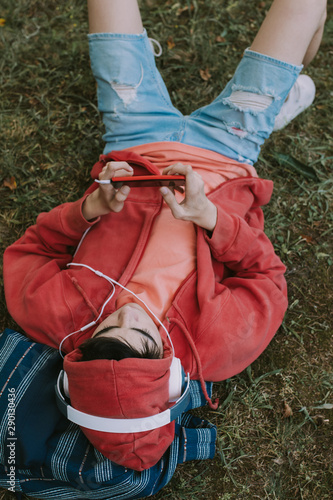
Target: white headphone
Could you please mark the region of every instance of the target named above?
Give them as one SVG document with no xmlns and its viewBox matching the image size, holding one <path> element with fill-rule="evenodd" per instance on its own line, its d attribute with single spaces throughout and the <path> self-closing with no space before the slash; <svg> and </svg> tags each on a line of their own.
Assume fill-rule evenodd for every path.
<svg viewBox="0 0 333 500">
<path fill-rule="evenodd" d="M 134 418 L 128 419 L 101 417 L 88 414 L 75 409 L 68 402 L 67 397 L 69 397 L 68 386 L 68 378 L 66 372 L 62 370 L 59 374 L 55 388 L 58 408 L 66 418 L 80 426 L 93 430 L 112 433 L 133 433 L 149 431 L 166 425 L 174 420 L 188 409 L 190 401 L 190 378 L 188 374 L 186 378 L 183 369 L 178 358 L 173 358 L 170 370 L 169 388 L 170 394 L 170 402 L 177 400 L 174 406 L 158 414 L 141 418 Z"/>
<path fill-rule="evenodd" d="M 87 329 L 96 324 L 102 315 L 106 305 L 111 299 L 115 292 L 115 284 L 134 295 L 140 301 L 144 304 L 147 309 L 155 318 L 165 331 L 172 347 L 173 353 L 173 359 L 170 367 L 169 390 L 169 402 L 176 402 L 174 406 L 158 414 L 147 417 L 130 419 L 126 419 L 99 417 L 85 413 L 75 409 L 69 404 L 68 399 L 69 398 L 68 377 L 64 370 L 60 371 L 55 388 L 58 408 L 70 421 L 86 428 L 103 432 L 118 433 L 131 433 L 149 431 L 164 426 L 176 419 L 188 408 L 190 401 L 190 379 L 189 372 L 185 378 L 185 373 L 179 358 L 175 358 L 174 347 L 168 331 L 157 317 L 143 301 L 130 290 L 111 278 L 85 264 L 77 263 L 69 263 L 68 266 L 81 266 L 90 270 L 99 276 L 107 280 L 113 286 L 113 291 L 111 295 L 105 302 L 97 319 L 80 329 L 66 336 L 59 345 L 59 352 L 62 357 L 61 348 L 64 341 L 70 336 L 74 334 Z M 87 232 L 83 236 L 80 245 Z"/>
</svg>

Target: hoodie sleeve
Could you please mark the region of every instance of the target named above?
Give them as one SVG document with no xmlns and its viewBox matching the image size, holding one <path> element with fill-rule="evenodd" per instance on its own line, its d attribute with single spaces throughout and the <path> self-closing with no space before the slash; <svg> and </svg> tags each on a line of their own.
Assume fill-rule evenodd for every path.
<svg viewBox="0 0 333 500">
<path fill-rule="evenodd" d="M 65 335 L 64 330 L 70 330 L 72 325 L 72 318 L 70 305 L 66 301 L 66 289 L 69 285 L 69 278 L 65 267 L 72 259 L 71 248 L 77 246 L 85 230 L 95 224 L 98 220 L 88 223 L 82 214 L 82 205 L 85 197 L 75 202 L 62 204 L 47 213 L 43 213 L 38 216 L 36 225 L 31 226 L 20 239 L 7 248 L 4 254 L 4 284 L 6 301 L 9 312 L 13 318 L 24 330 L 31 339 L 56 347 Z"/>
<path fill-rule="evenodd" d="M 198 267 L 198 284 L 197 295 L 200 313 L 198 319 L 197 337 L 195 343 L 200 357 L 205 380 L 224 380 L 242 371 L 254 361 L 266 347 L 281 324 L 287 307 L 287 292 L 284 274 L 286 268 L 275 253 L 273 246 L 260 227 L 251 227 L 244 218 L 234 213 L 230 214 L 224 209 L 218 206 L 218 222 L 211 239 L 205 234 L 203 240 L 208 243 L 207 249 L 213 257 L 214 271 Z"/>
</svg>

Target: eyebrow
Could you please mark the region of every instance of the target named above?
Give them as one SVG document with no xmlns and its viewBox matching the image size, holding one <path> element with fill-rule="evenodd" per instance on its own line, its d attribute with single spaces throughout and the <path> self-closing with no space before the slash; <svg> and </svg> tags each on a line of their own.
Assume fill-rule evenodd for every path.
<svg viewBox="0 0 333 500">
<path fill-rule="evenodd" d="M 158 345 L 154 338 L 147 332 L 144 330 L 136 328 L 131 328 L 129 329 L 134 330 L 138 332 L 144 336 L 149 339 L 154 343 L 157 348 L 158 346 Z M 95 338 L 100 335 L 109 331 L 121 327 L 115 326 L 108 326 L 110 327 L 106 327 L 98 332 L 94 337 Z"/>
</svg>

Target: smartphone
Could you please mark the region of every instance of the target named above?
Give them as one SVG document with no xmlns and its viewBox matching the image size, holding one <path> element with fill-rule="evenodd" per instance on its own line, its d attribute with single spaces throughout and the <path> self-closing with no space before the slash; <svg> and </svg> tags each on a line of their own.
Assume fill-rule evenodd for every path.
<svg viewBox="0 0 333 500">
<path fill-rule="evenodd" d="M 182 175 L 150 175 L 146 176 L 135 176 L 115 177 L 111 179 L 112 186 L 118 189 L 123 185 L 127 185 L 132 188 L 133 187 L 158 187 L 165 186 L 175 188 L 180 186 L 184 186 L 186 178 Z"/>
</svg>

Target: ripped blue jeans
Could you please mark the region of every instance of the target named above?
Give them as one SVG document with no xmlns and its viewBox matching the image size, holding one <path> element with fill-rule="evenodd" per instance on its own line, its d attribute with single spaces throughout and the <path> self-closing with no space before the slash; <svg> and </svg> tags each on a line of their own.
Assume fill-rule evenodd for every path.
<svg viewBox="0 0 333 500">
<path fill-rule="evenodd" d="M 98 108 L 102 113 L 106 131 L 103 138 L 106 143 L 104 153 L 153 142 L 174 141 L 214 151 L 241 162 L 254 163 L 258 158 L 261 146 L 273 130 L 275 118 L 303 66 L 295 66 L 252 51 L 247 49 L 232 79 L 218 97 L 211 103 L 194 111 L 189 115 L 185 116 L 173 106 L 169 94 L 160 74 L 156 67 L 153 48 L 145 30 L 141 35 L 101 33 L 88 35 L 92 70 L 97 82 Z"/>
</svg>

